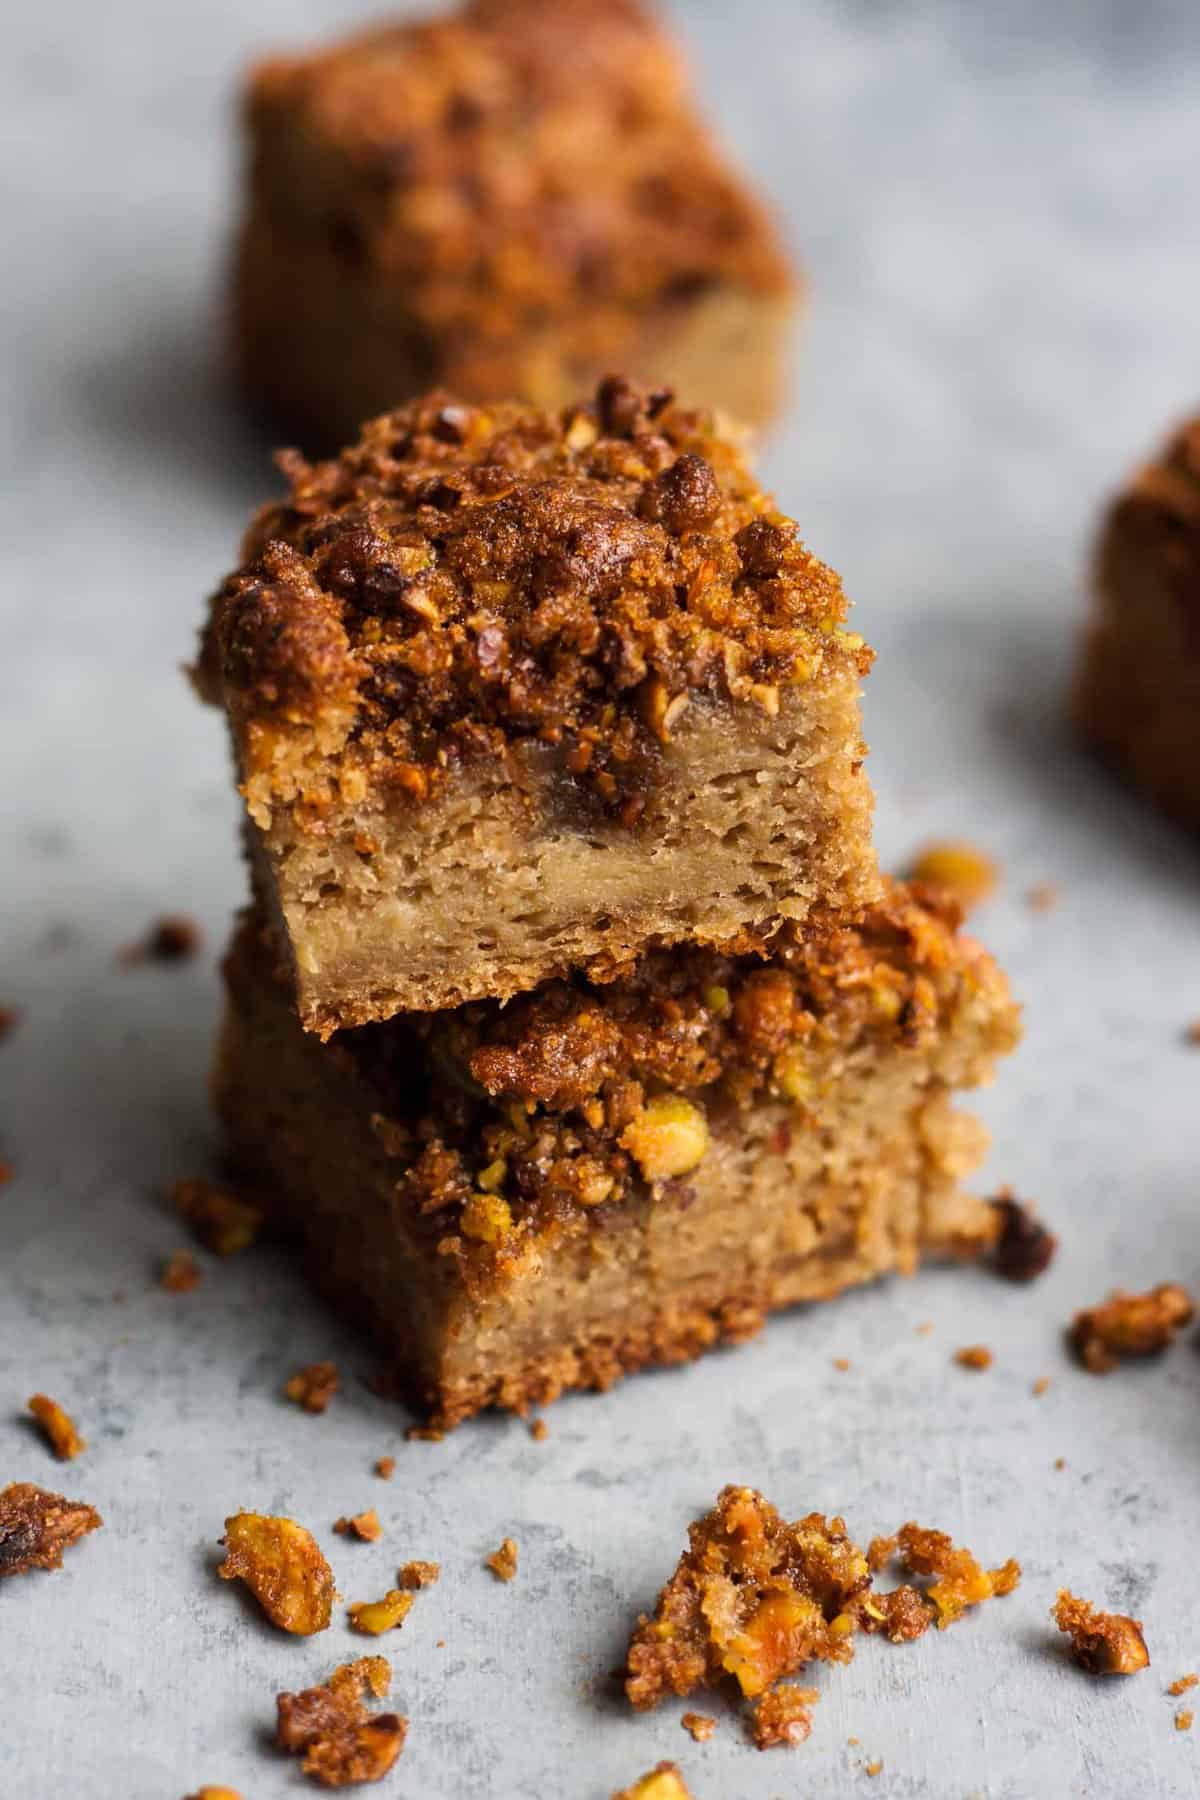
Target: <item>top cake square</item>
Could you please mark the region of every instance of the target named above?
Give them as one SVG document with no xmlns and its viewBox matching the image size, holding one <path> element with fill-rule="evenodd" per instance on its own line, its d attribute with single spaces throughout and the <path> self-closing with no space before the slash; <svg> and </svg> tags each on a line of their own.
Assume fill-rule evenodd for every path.
<svg viewBox="0 0 1200 1800">
<path fill-rule="evenodd" d="M 202 692 L 227 710 L 246 809 L 255 886 L 292 961 L 302 1021 L 322 1034 L 414 1009 L 435 1010 L 485 996 L 503 999 L 576 967 L 600 979 L 652 945 L 689 940 L 764 949 L 781 922 L 822 907 L 852 914 L 878 894 L 858 690 L 872 653 L 844 627 L 847 605 L 838 577 L 807 551 L 712 418 L 613 376 L 590 403 L 552 414 L 512 405 L 481 409 L 437 394 L 368 423 L 357 446 L 317 466 L 284 452 L 290 495 L 261 512 L 244 545 L 245 563 L 215 595 L 197 674 Z"/>
<path fill-rule="evenodd" d="M 331 450 L 354 438 L 361 420 L 438 385 L 478 402 L 517 398 L 552 408 L 569 403 L 611 368 L 672 385 L 700 403 L 758 424 L 776 408 L 794 283 L 772 223 L 699 117 L 676 47 L 633 0 L 475 0 L 448 17 L 388 24 L 309 54 L 272 58 L 251 73 L 245 100 L 248 192 L 238 250 L 235 301 L 236 346 L 243 385 L 276 422 L 307 449 Z"/>
</svg>

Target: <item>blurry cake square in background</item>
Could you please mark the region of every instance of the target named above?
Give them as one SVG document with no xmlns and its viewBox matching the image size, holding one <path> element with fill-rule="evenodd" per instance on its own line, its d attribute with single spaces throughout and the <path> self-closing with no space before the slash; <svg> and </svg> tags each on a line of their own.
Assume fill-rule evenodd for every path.
<svg viewBox="0 0 1200 1800">
<path fill-rule="evenodd" d="M 350 441 L 363 420 L 436 385 L 478 402 L 517 398 L 552 407 L 564 404 L 612 369 L 667 384 L 752 426 L 766 422 L 780 405 L 796 283 L 770 216 L 725 155 L 697 108 L 680 54 L 658 23 L 634 0 L 470 0 L 460 11 L 424 21 L 384 23 L 329 47 L 265 60 L 251 72 L 244 99 L 247 192 L 236 254 L 233 339 L 241 387 L 272 425 L 312 453 Z"/>
<path fill-rule="evenodd" d="M 808 551 L 710 414 L 677 406 L 667 392 L 608 377 L 592 401 L 552 413 L 518 405 L 470 406 L 433 395 L 376 419 L 341 457 L 313 465 L 294 452 L 282 459 L 291 491 L 261 512 L 245 542 L 245 560 L 214 597 L 197 673 L 202 694 L 227 712 L 241 790 L 255 891 L 291 969 L 301 1020 L 319 1033 L 485 997 L 502 1000 L 579 966 L 601 979 L 654 943 L 732 941 L 764 953 L 781 926 L 819 912 L 854 915 L 879 895 L 859 693 L 872 653 L 846 625 L 847 603 L 839 578 Z"/>
<path fill-rule="evenodd" d="M 1095 749 L 1180 825 L 1200 831 L 1200 415 L 1175 430 L 1158 457 L 1143 467 L 1111 506 L 1103 527 L 1095 562 L 1094 605 L 1074 700 L 1076 723 Z"/>
</svg>

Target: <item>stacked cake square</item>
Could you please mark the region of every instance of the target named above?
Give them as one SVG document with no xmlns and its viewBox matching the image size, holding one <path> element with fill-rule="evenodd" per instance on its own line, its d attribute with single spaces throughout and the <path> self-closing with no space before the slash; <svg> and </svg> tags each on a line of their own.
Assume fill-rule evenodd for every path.
<svg viewBox="0 0 1200 1800">
<path fill-rule="evenodd" d="M 971 1255 L 995 1238 L 996 1211 L 959 1189 L 985 1138 L 951 1103 L 1016 1042 L 1019 1023 L 1003 977 L 940 897 L 881 879 L 873 853 L 858 692 L 872 654 L 848 625 L 842 585 L 756 483 L 734 435 L 708 414 L 614 376 L 589 401 L 554 412 L 430 396 L 370 422 L 355 445 L 330 462 L 282 458 L 289 493 L 260 514 L 211 609 L 196 678 L 230 723 L 254 894 L 226 960 L 228 999 L 214 1090 L 233 1163 L 303 1250 L 314 1281 L 381 1344 L 396 1384 L 445 1425 L 492 1405 L 521 1409 L 646 1364 L 675 1362 L 757 1330 L 768 1311 L 915 1265 L 922 1253 Z"/>
</svg>

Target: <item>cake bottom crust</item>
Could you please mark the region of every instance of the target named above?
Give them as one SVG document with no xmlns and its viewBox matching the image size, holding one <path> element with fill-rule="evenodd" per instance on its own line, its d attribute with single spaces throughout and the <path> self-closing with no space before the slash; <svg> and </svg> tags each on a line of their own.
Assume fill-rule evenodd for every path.
<svg viewBox="0 0 1200 1800">
<path fill-rule="evenodd" d="M 234 285 L 234 348 L 240 386 L 255 408 L 312 454 L 332 451 L 355 439 L 362 422 L 433 386 L 444 386 L 467 400 L 483 403 L 518 399 L 551 409 L 572 405 L 602 377 L 618 368 L 637 381 L 671 387 L 695 406 L 715 408 L 752 427 L 768 424 L 783 404 L 793 299 L 720 284 L 642 311 L 594 309 L 488 341 L 449 332 L 436 339 L 404 311 L 404 296 L 379 275 L 341 260 L 325 238 L 308 239 L 259 214 L 246 223 L 237 246 Z"/>
</svg>

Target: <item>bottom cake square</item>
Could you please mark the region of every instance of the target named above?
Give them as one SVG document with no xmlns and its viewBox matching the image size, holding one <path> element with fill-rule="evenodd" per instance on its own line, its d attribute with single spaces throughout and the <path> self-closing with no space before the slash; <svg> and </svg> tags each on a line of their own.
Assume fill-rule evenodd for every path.
<svg viewBox="0 0 1200 1800">
<path fill-rule="evenodd" d="M 277 1223 L 300 1241 L 313 1282 L 380 1343 L 394 1384 L 447 1427 L 490 1405 L 522 1410 L 573 1387 L 602 1387 L 642 1365 L 680 1362 L 757 1331 L 769 1310 L 826 1297 L 890 1271 L 910 1272 L 923 1254 L 977 1255 L 997 1236 L 997 1211 L 958 1187 L 987 1145 L 983 1127 L 951 1106 L 952 1090 L 979 1085 L 1019 1037 L 1018 1013 L 1001 972 L 934 896 L 895 884 L 858 925 L 832 920 L 783 930 L 769 959 L 689 946 L 648 954 L 604 984 L 556 980 L 504 1006 L 487 1001 L 344 1031 L 325 1045 L 300 1027 L 262 919 L 246 914 L 225 962 L 228 1002 L 213 1086 L 234 1168 L 258 1189 Z"/>
</svg>

